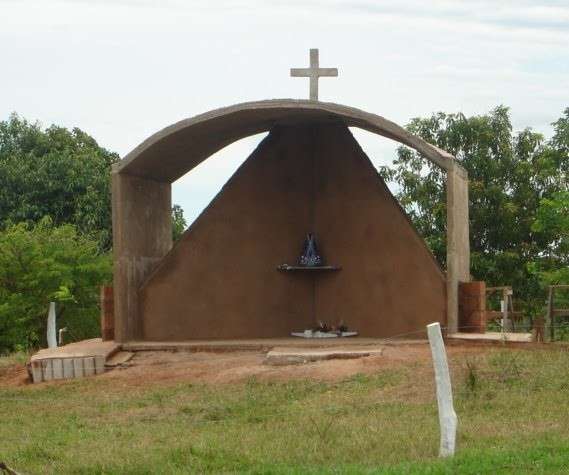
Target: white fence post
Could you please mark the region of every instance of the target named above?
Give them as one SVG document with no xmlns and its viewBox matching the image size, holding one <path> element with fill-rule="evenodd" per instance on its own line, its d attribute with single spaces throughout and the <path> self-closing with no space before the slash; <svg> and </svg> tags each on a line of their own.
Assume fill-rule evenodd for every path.
<svg viewBox="0 0 569 475">
<path fill-rule="evenodd" d="M 47 340 L 48 348 L 57 348 L 56 325 L 56 319 L 55 302 L 50 302 L 49 307 L 47 323 Z"/>
<path fill-rule="evenodd" d="M 445 348 L 439 323 L 432 323 L 427 326 L 429 340 L 432 354 L 435 376 L 440 428 L 440 449 L 439 456 L 446 457 L 454 455 L 456 442 L 456 435 L 458 420 L 453 405 L 452 391 L 449 371 Z"/>
</svg>

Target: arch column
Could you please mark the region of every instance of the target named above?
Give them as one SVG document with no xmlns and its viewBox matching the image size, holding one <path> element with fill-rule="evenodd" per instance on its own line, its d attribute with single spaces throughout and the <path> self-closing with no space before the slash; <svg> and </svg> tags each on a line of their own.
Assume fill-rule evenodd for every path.
<svg viewBox="0 0 569 475">
<path fill-rule="evenodd" d="M 458 331 L 458 292 L 459 282 L 470 282 L 470 261 L 468 191 L 468 175 L 465 169 L 454 161 L 451 166 L 447 168 L 446 190 L 447 194 L 447 329 L 448 333 L 454 333 Z"/>
<path fill-rule="evenodd" d="M 112 176 L 112 204 L 114 279 L 115 331 L 115 341 L 120 342 L 132 341 L 142 337 L 141 325 L 138 308 L 138 289 L 156 265 L 172 247 L 171 210 L 171 184 L 118 172 L 118 164 L 113 167 Z"/>
</svg>

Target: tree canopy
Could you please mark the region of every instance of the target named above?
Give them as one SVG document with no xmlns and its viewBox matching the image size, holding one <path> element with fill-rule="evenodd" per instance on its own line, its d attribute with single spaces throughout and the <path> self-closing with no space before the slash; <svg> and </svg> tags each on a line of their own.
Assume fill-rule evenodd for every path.
<svg viewBox="0 0 569 475">
<path fill-rule="evenodd" d="M 110 170 L 112 164 L 119 160 L 118 155 L 99 146 L 93 138 L 76 127 L 71 130 L 53 125 L 43 131 L 38 123 L 32 124 L 14 114 L 6 121 L 0 122 L 0 212 L 0 226 L 21 222 L 36 223 L 48 215 L 55 226 L 72 223 L 81 234 L 96 234 L 101 249 L 108 250 L 111 245 Z"/>
<path fill-rule="evenodd" d="M 101 250 L 110 250 L 112 241 L 110 175 L 112 164 L 119 161 L 119 155 L 99 146 L 96 140 L 78 128 L 68 129 L 53 125 L 43 130 L 39 123 L 31 123 L 13 113 L 8 120 L 0 122 L 0 184 L 0 228 L 18 222 L 37 223 L 46 216 L 50 217 L 54 225 L 73 224 L 79 233 L 96 235 Z M 186 225 L 181 207 L 175 204 L 172 211 L 173 225 L 173 234 L 176 239 L 182 234 Z"/>
<path fill-rule="evenodd" d="M 181 237 L 185 230 L 187 226 L 186 220 L 184 216 L 183 210 L 180 206 L 175 204 L 172 208 L 172 233 L 173 241 L 177 241 Z"/>
<path fill-rule="evenodd" d="M 0 352 L 44 343 L 47 308 L 49 301 L 58 300 L 58 327 L 68 326 L 70 335 L 74 339 L 99 336 L 98 286 L 111 281 L 111 255 L 112 237 L 110 177 L 112 164 L 119 160 L 119 156 L 98 145 L 93 138 L 78 128 L 68 129 L 53 125 L 44 129 L 37 123 L 31 123 L 13 113 L 8 120 L 0 122 L 0 243 Z M 175 240 L 182 234 L 186 225 L 182 208 L 175 204 L 172 210 L 173 223 L 172 230 Z"/>
<path fill-rule="evenodd" d="M 462 114 L 437 113 L 430 117 L 413 119 L 407 127 L 409 131 L 453 154 L 469 173 L 470 228 L 472 274 L 477 279 L 486 281 L 490 285 L 513 285 L 519 294 L 529 298 L 540 296 L 539 276 L 534 271 L 536 263 L 541 263 L 548 251 L 559 245 L 560 231 L 566 223 L 546 221 L 546 216 L 564 207 L 557 201 L 567 193 L 569 160 L 569 108 L 554 125 L 554 136 L 549 140 L 528 128 L 518 132 L 513 132 L 508 107 L 499 106 L 487 114 L 469 117 Z M 387 180 L 394 182 L 398 190 L 397 196 L 439 261 L 444 267 L 446 256 L 446 192 L 444 184 L 444 172 L 413 150 L 403 146 L 398 151 L 393 166 L 379 170 Z M 568 265 L 567 256 L 559 253 L 549 255 L 549 267 L 560 268 Z"/>
<path fill-rule="evenodd" d="M 67 326 L 73 339 L 93 337 L 99 334 L 99 316 L 98 303 L 99 287 L 111 280 L 111 259 L 108 253 L 100 254 L 98 241 L 89 235 L 80 234 L 75 226 L 67 224 L 57 226 L 47 217 L 36 224 L 21 223 L 8 226 L 0 235 L 0 353 L 16 349 L 37 346 L 45 343 L 47 307 L 50 301 L 57 301 L 58 328 Z"/>
</svg>

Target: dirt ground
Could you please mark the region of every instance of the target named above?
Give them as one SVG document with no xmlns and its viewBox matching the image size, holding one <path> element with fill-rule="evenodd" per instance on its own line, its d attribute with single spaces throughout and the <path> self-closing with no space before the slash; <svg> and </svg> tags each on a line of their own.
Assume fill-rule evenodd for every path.
<svg viewBox="0 0 569 475">
<path fill-rule="evenodd" d="M 153 384 L 175 384 L 179 382 L 191 382 L 211 384 L 233 383 L 247 380 L 253 377 L 261 381 L 284 381 L 302 379 L 329 381 L 341 380 L 356 374 L 370 374 L 382 369 L 430 365 L 431 359 L 430 349 L 427 343 L 418 343 L 414 342 L 385 345 L 381 356 L 371 356 L 354 359 L 339 359 L 284 366 L 273 366 L 264 364 L 265 352 L 255 351 L 243 351 L 214 353 L 210 352 L 166 351 L 141 351 L 134 354 L 133 358 L 123 365 L 96 377 L 115 381 L 122 386 L 147 386 Z M 25 364 L 18 364 L 3 368 L 0 374 L 0 387 L 20 386 L 30 384 Z M 469 343 L 454 343 L 447 347 L 449 361 L 463 361 L 465 356 L 486 353 L 490 348 L 485 345 L 476 345 Z M 48 384 L 62 384 L 60 380 Z"/>
</svg>

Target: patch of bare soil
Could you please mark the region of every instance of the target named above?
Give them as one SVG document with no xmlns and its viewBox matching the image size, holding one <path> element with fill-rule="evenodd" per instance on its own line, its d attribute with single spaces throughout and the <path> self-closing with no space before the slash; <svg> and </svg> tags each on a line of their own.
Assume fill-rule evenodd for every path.
<svg viewBox="0 0 569 475">
<path fill-rule="evenodd" d="M 143 351 L 135 353 L 134 357 L 125 364 L 97 377 L 106 380 L 112 380 L 122 386 L 147 386 L 154 383 L 162 385 L 183 382 L 194 382 L 212 384 L 234 383 L 247 380 L 253 377 L 262 381 L 283 381 L 307 379 L 325 381 L 338 381 L 356 374 L 371 374 L 386 368 L 394 369 L 421 366 L 429 370 L 431 363 L 430 347 L 426 343 L 397 343 L 383 346 L 383 354 L 353 359 L 339 359 L 284 366 L 272 366 L 263 364 L 265 352 L 248 351 L 226 352 L 221 353 L 180 351 L 176 352 L 160 351 Z M 0 374 L 0 387 L 20 386 L 29 383 L 25 365 L 15 365 L 4 369 Z M 487 353 L 493 349 L 486 346 L 454 343 L 446 347 L 450 363 L 464 360 L 465 355 Z M 60 384 L 64 381 L 55 381 L 48 384 Z"/>
<path fill-rule="evenodd" d="M 26 366 L 22 364 L 14 364 L 14 365 L 5 367 L 0 370 L 0 387 L 15 387 L 30 384 L 28 373 Z"/>
<path fill-rule="evenodd" d="M 118 379 L 125 383 L 135 385 L 147 385 L 153 382 L 161 384 L 174 383 L 183 381 L 213 384 L 231 383 L 244 381 L 253 377 L 261 381 L 284 381 L 306 379 L 325 381 L 338 381 L 356 374 L 371 374 L 386 368 L 394 368 L 431 362 L 430 348 L 426 344 L 421 344 L 384 346 L 383 354 L 353 359 L 338 359 L 282 366 L 271 366 L 263 364 L 265 353 L 244 351 L 223 353 L 145 351 L 139 352 L 122 368 L 106 373 L 103 378 Z M 454 347 L 449 349 L 449 355 L 458 353 L 484 351 L 484 349 Z"/>
</svg>

